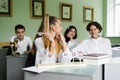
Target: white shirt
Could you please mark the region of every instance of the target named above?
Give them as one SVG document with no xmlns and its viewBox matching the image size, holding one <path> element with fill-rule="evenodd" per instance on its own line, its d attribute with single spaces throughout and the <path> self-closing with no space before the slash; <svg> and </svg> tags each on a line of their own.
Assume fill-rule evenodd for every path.
<svg viewBox="0 0 120 80">
<path fill-rule="evenodd" d="M 99 53 L 104 54 L 108 54 L 112 55 L 111 43 L 109 39 L 105 38 L 103 38 L 99 37 L 98 39 L 90 38 L 85 40 L 78 45 L 78 46 L 73 49 L 72 48 L 72 52 L 76 51 L 77 50 L 82 50 L 86 56 L 86 54 Z"/>
<path fill-rule="evenodd" d="M 56 63 L 57 59 L 56 56 L 56 52 L 54 49 L 54 53 L 50 53 L 49 51 L 49 47 L 45 49 L 44 47 L 44 43 L 42 37 L 40 37 L 36 39 L 34 43 L 35 43 L 36 49 L 36 57 L 35 64 L 49 64 L 53 63 L 51 64 Z M 69 63 L 72 57 L 70 52 L 69 49 L 66 49 L 63 53 L 62 49 L 59 54 L 58 61 L 59 62 L 65 63 Z"/>
<path fill-rule="evenodd" d="M 70 51 L 78 45 L 79 45 L 79 41 L 76 39 L 72 39 L 74 40 L 70 40 L 67 44 L 67 48 L 68 47 Z M 75 51 L 70 54 L 72 54 L 72 58 L 78 58 L 78 59 L 82 58 L 82 55 L 84 54 L 79 54 L 80 50 L 76 51 Z"/>
<path fill-rule="evenodd" d="M 76 39 L 74 39 L 70 40 L 67 44 L 67 46 L 70 50 L 77 46 L 79 43 L 80 42 Z"/>
<path fill-rule="evenodd" d="M 19 52 L 20 54 L 24 54 L 25 51 L 27 51 L 28 46 L 31 50 L 32 48 L 32 39 L 31 41 L 30 37 L 26 36 L 24 36 L 24 38 L 21 42 L 18 38 L 18 46 L 16 52 Z M 16 37 L 17 36 L 12 36 L 10 40 L 10 42 L 14 42 L 14 40 Z"/>
</svg>

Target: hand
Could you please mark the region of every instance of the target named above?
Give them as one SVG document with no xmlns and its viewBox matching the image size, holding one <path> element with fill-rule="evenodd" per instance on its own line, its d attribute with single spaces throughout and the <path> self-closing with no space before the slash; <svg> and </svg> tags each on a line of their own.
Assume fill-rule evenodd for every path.
<svg viewBox="0 0 120 80">
<path fill-rule="evenodd" d="M 65 39 L 62 34 L 57 34 L 56 36 L 56 40 L 57 38 L 61 43 L 65 42 Z"/>
<path fill-rule="evenodd" d="M 54 39 L 56 34 L 55 32 L 51 31 L 52 32 L 47 32 L 44 34 L 48 40 L 50 40 L 49 48 L 49 52 L 54 53 L 55 45 Z"/>
<path fill-rule="evenodd" d="M 70 39 L 71 41 L 73 38 L 73 36 L 71 34 L 67 34 L 67 35 Z"/>
<path fill-rule="evenodd" d="M 57 34 L 56 37 L 59 41 L 64 51 L 66 48 L 66 44 L 65 39 L 62 34 Z"/>
<path fill-rule="evenodd" d="M 52 42 L 53 42 L 56 34 L 55 32 L 47 32 L 43 35 L 45 35 L 47 39 L 48 39 Z"/>
<path fill-rule="evenodd" d="M 28 51 L 24 51 L 24 54 L 28 54 Z"/>
<path fill-rule="evenodd" d="M 33 51 L 31 50 L 33 49 L 26 51 L 24 51 L 24 54 L 28 54 Z"/>
</svg>

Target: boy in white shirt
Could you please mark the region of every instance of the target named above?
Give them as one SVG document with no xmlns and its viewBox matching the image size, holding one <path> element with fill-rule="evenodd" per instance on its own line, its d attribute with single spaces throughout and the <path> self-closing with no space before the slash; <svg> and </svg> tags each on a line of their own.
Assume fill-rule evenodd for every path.
<svg viewBox="0 0 120 80">
<path fill-rule="evenodd" d="M 19 24 L 20 25 L 16 25 L 15 28 L 15 32 L 16 36 L 12 36 L 10 40 L 11 43 L 14 43 L 14 49 L 16 53 L 24 54 L 25 52 L 25 54 L 30 52 L 32 48 L 32 40 L 29 38 L 31 37 L 25 36 L 25 27 L 23 25 Z M 12 47 L 12 46 L 11 45 L 11 47 Z"/>
</svg>

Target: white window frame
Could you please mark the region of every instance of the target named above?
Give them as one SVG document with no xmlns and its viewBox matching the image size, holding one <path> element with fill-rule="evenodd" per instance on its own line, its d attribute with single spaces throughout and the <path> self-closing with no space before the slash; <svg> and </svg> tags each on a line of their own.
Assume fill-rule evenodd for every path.
<svg viewBox="0 0 120 80">
<path fill-rule="evenodd" d="M 116 26 L 116 22 L 115 15 L 116 14 L 115 11 L 115 6 L 119 6 L 118 5 L 120 6 L 120 4 L 115 4 L 115 0 L 107 0 L 107 37 L 120 37 L 120 27 L 119 29 L 120 26 Z"/>
</svg>

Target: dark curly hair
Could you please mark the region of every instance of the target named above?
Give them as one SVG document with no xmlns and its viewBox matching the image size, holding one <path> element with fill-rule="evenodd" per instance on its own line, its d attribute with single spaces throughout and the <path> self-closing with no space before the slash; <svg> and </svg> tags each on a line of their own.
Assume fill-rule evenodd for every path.
<svg viewBox="0 0 120 80">
<path fill-rule="evenodd" d="M 99 34 L 102 30 L 102 27 L 101 26 L 98 22 L 94 21 L 93 21 L 89 23 L 86 28 L 87 31 L 90 31 L 90 27 L 93 25 L 97 27 L 96 28 L 100 30 Z"/>
<path fill-rule="evenodd" d="M 75 36 L 72 38 L 75 39 L 77 38 L 77 30 L 75 26 L 69 26 L 64 33 L 65 41 L 68 42 L 70 41 L 70 39 L 67 35 L 68 33 L 71 29 L 75 29 Z"/>
<path fill-rule="evenodd" d="M 24 29 L 25 31 L 25 27 L 21 24 L 19 24 L 15 26 L 15 32 L 19 29 Z"/>
</svg>

